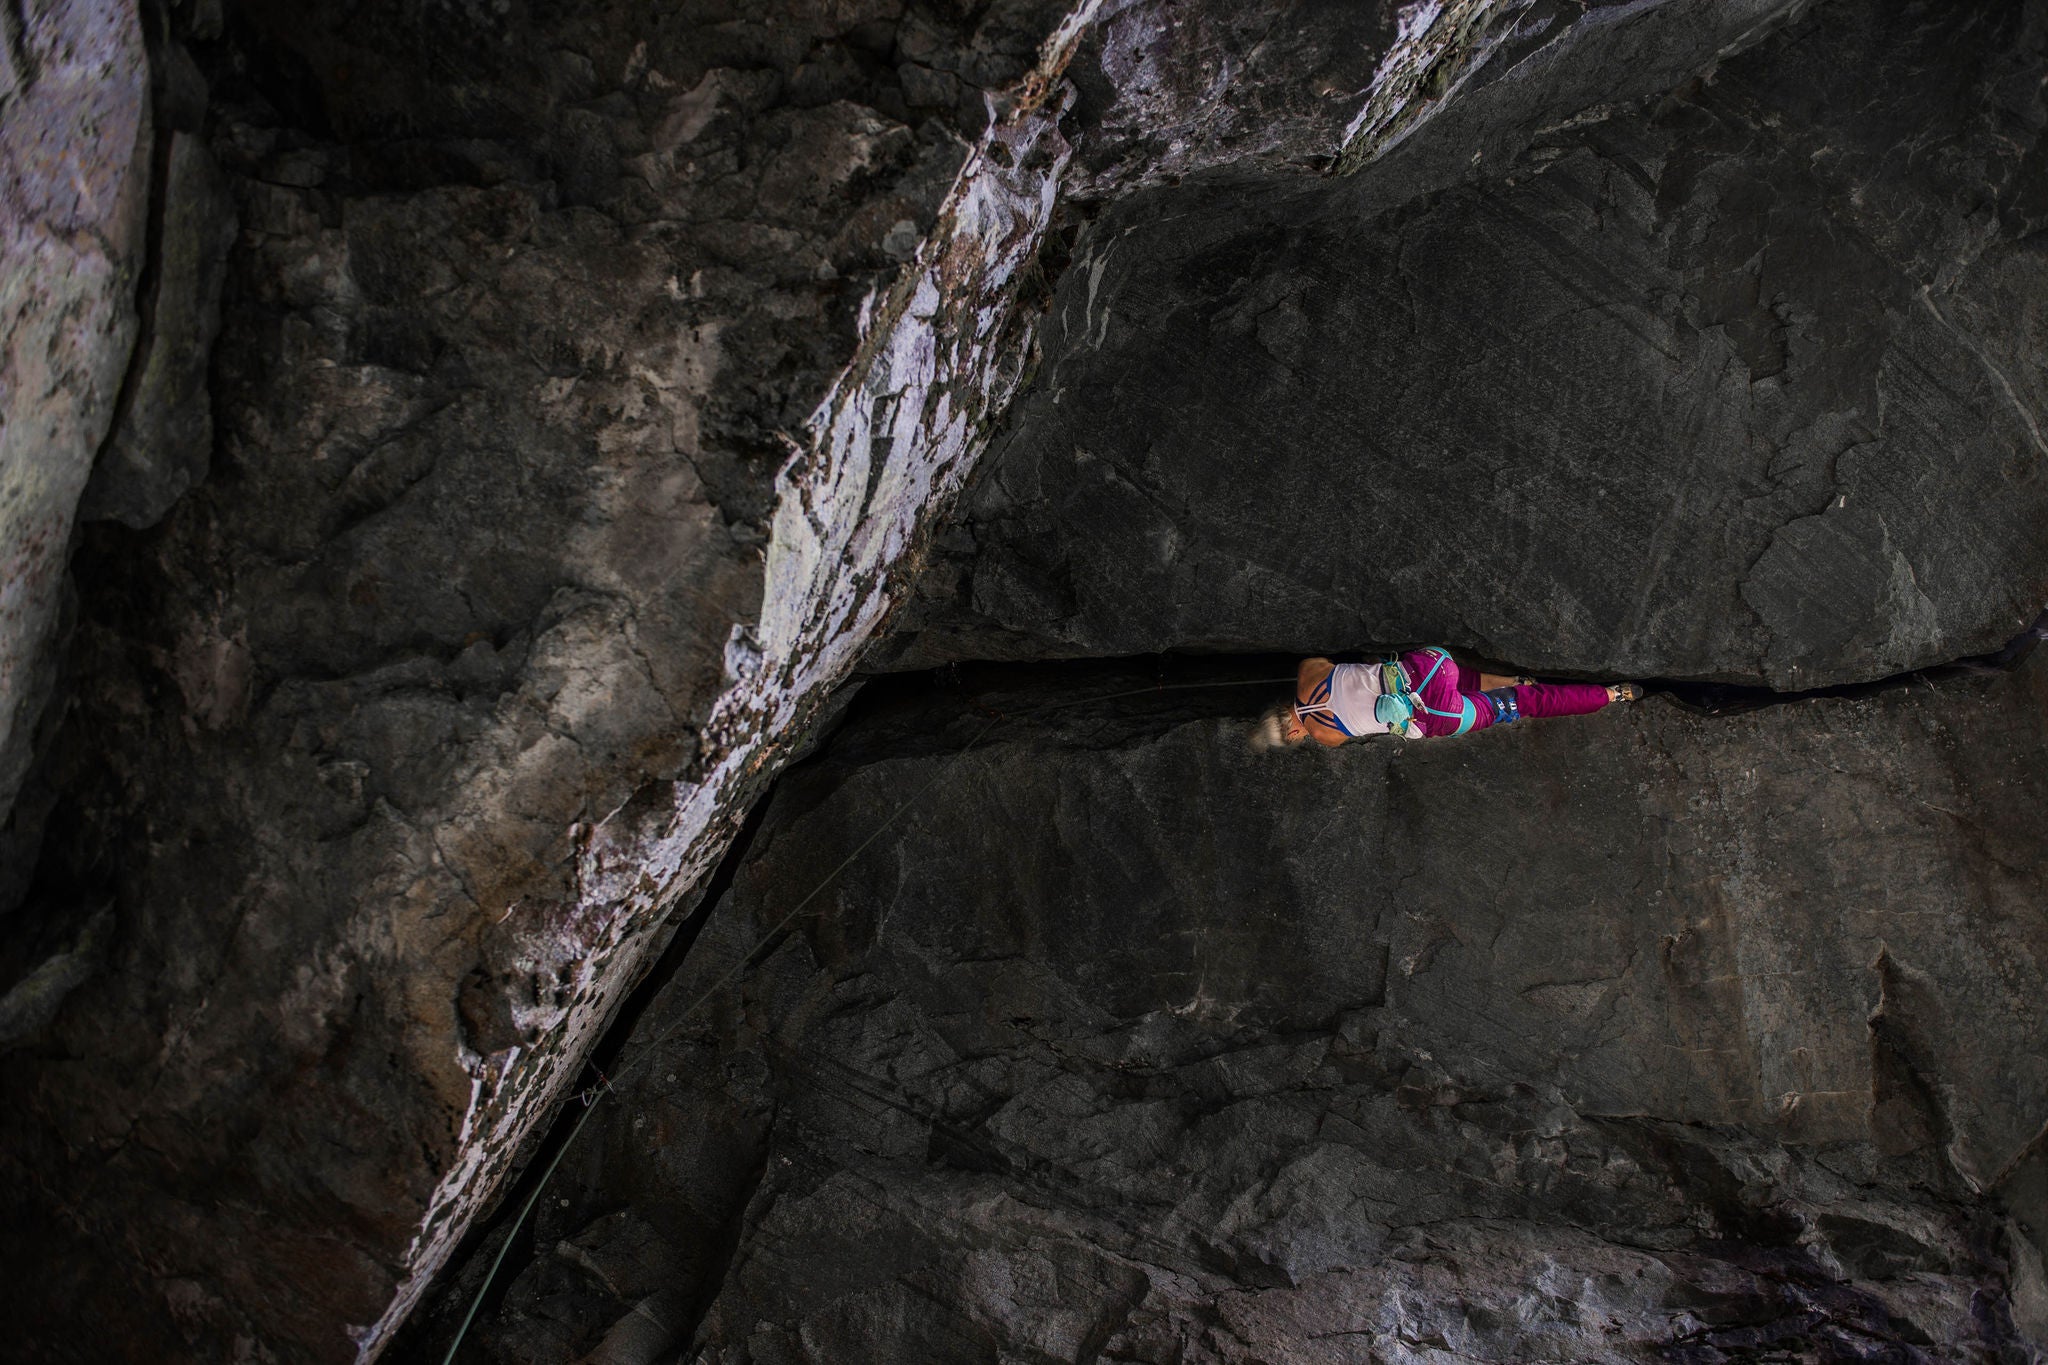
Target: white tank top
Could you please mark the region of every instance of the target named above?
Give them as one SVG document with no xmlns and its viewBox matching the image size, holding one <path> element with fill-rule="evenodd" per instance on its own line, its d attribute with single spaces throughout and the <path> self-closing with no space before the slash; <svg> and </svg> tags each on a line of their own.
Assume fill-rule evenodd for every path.
<svg viewBox="0 0 2048 1365">
<path fill-rule="evenodd" d="M 1321 714 L 1333 718 L 1347 735 L 1354 737 L 1389 733 L 1393 727 L 1374 718 L 1375 701 L 1383 692 L 1380 665 L 1340 663 L 1335 665 L 1327 680 L 1313 691 L 1308 702 L 1296 702 L 1297 715 Z"/>
</svg>

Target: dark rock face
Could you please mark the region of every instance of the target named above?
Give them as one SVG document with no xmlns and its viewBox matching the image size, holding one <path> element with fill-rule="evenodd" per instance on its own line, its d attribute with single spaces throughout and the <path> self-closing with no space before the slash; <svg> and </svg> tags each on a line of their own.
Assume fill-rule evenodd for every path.
<svg viewBox="0 0 2048 1365">
<path fill-rule="evenodd" d="M 2039 149 L 2043 26 L 2029 6 L 1820 5 L 1795 26 L 1676 89 L 1625 87 L 1645 71 L 1586 60 L 1571 69 L 1614 77 L 1607 104 L 1560 96 L 1541 72 L 1500 78 L 1352 181 L 1151 191 L 1114 204 L 1084 234 L 1043 330 L 1042 380 L 987 463 L 951 562 L 934 580 L 900 660 L 1286 647 L 1315 652 L 1440 638 L 1531 667 L 1756 681 L 1785 689 L 1874 677 L 1996 646 L 2048 599 L 2048 506 L 2037 312 L 2048 285 L 2037 233 L 2048 207 Z M 1620 24 L 1588 38 L 1616 62 L 1643 39 Z"/>
<path fill-rule="evenodd" d="M 886 1359 L 1356 1360 L 1363 1357 L 1509 1360 L 2026 1359 L 2040 1320 L 2040 1206 L 2022 1196 L 2048 1088 L 2035 1004 L 2048 984 L 2038 812 L 2048 797 L 2048 669 L 1707 721 L 1660 702 L 1450 742 L 1372 743 L 1332 753 L 1254 752 L 1247 721 L 1201 715 L 1189 701 L 1243 711 L 1245 690 L 1147 695 L 1150 677 L 946 692 L 861 716 L 817 764 L 792 772 L 684 968 L 639 1023 L 610 1098 L 543 1201 L 506 1299 L 477 1333 L 482 1360 L 680 1358 L 724 1361 Z M 887 838 L 832 873 L 909 800 Z M 978 745 L 988 709 L 1013 717 Z"/>
<path fill-rule="evenodd" d="M 606 1017 L 696 900 L 745 808 L 816 726 L 991 436 L 1007 447 L 884 662 L 1451 640 L 1527 664 L 1802 684 L 1859 679 L 1997 644 L 2047 596 L 2039 464 L 2040 7 L 1750 0 L 1137 3 L 376 4 L 199 3 L 150 10 L 156 140 L 148 265 L 131 325 L 111 253 L 63 412 L 75 456 L 113 422 L 84 502 L 75 635 L 0 857 L 0 1267 L 39 1290 L 3 1357 L 158 1360 L 374 1358 L 578 1076 Z M 1233 707 L 1077 706 L 1062 664 L 985 702 L 1049 712 L 963 757 L 955 707 L 873 707 L 781 795 L 633 1044 L 629 1073 L 517 1247 L 474 1353 L 521 1360 L 981 1358 L 1345 1359 L 1372 1348 L 1514 1359 L 1961 1354 L 2016 1359 L 2048 1330 L 2048 1166 L 2039 1149 L 2039 676 L 1703 725 L 1667 709 L 1411 752 L 1253 756 Z M 906 835 L 743 965 L 756 940 L 914 791 Z M 496 1244 L 486 1243 L 410 1346 L 446 1339 Z"/>
<path fill-rule="evenodd" d="M 152 12 L 160 143 L 152 318 L 86 510 L 102 518 L 76 561 L 81 610 L 61 728 L 9 825 L 0 1015 L 13 1056 L 4 1108 L 6 1262 L 42 1275 L 49 1336 L 83 1358 L 375 1355 L 580 1067 L 583 1053 L 749 805 L 851 668 L 1030 361 L 1018 328 L 1062 258 L 1035 259 L 1064 193 L 1228 166 L 1321 166 L 1385 138 L 1351 136 L 1365 105 L 1408 127 L 1503 44 L 1542 47 L 1576 31 L 1582 9 L 1475 0 L 1401 18 L 1295 6 L 927 4 L 692 6 L 285 5 L 253 0 Z M 213 317 L 212 237 L 235 222 L 206 392 L 193 388 Z M 1071 133 L 1092 141 L 1086 172 L 1070 178 Z M 224 174 L 228 213 L 208 206 L 209 165 Z M 1729 31 L 1780 0 L 1744 0 Z M 1238 47 L 1299 20 L 1296 37 Z"/>
<path fill-rule="evenodd" d="M 207 475 L 213 439 L 209 369 L 220 320 L 220 295 L 236 231 L 232 206 L 215 159 L 197 128 L 164 129 L 155 245 L 152 286 L 125 400 L 106 446 L 100 451 L 78 509 L 81 520 L 114 520 L 139 530 L 155 524 L 181 495 Z M 187 118 L 196 125 L 203 116 L 203 104 Z"/>
<path fill-rule="evenodd" d="M 821 761 L 785 778 L 727 893 L 631 1037 L 470 1337 L 477 1359 L 1673 1360 L 2034 1359 L 2048 1330 L 2041 1053 L 2043 669 L 1706 720 L 1662 703 L 1444 744 L 1260 755 L 1235 712 L 1128 698 L 1078 706 L 1069 664 L 1012 685 L 858 712 Z M 2042 27 L 2028 8 L 1826 6 L 1683 84 L 1623 9 L 1578 31 L 1580 66 L 1523 60 L 1344 183 L 1212 177 L 1110 203 L 1081 235 L 1040 337 L 1045 354 L 956 535 L 884 661 L 1354 645 L 1446 637 L 1516 662 L 1805 686 L 1857 681 L 1996 647 L 2048 596 L 2033 355 Z M 447 1288 L 418 1344 L 446 1343 L 508 1233 L 503 1225 Z M 1609 79 L 1605 105 L 1572 80 Z"/>
<path fill-rule="evenodd" d="M 645 784 L 691 771 L 735 628 L 757 613 L 774 472 L 854 344 L 860 302 L 917 248 L 985 115 L 981 86 L 1018 80 L 1062 7 L 1028 1 L 978 10 L 872 5 L 491 7 L 256 4 L 233 8 L 225 31 L 183 33 L 213 84 L 204 137 L 170 144 L 159 319 L 185 316 L 203 366 L 222 218 L 204 194 L 217 160 L 237 222 L 208 389 L 194 394 L 190 349 L 151 353 L 86 511 L 122 522 L 92 528 L 83 553 L 70 715 L 27 804 L 45 830 L 0 959 L 7 1043 L 0 1260 L 42 1284 L 26 1336 L 78 1359 L 346 1358 L 375 1346 L 430 1233 L 422 1221 L 474 1168 L 482 1099 L 570 1018 L 603 1014 L 586 966 L 618 933 L 576 899 L 580 841 Z"/>
<path fill-rule="evenodd" d="M 53 646 L 61 637 L 66 597 L 64 574 L 79 499 L 114 416 L 137 325 L 134 290 L 144 254 L 152 136 L 148 70 L 137 10 L 125 0 L 77 3 L 0 11 L 0 259 L 0 472 L 0 823 L 4 821 L 26 774 L 56 673 Z M 0 856 L 10 863 L 33 851 L 0 833 Z M 0 875 L 0 892 L 16 878 Z"/>
</svg>

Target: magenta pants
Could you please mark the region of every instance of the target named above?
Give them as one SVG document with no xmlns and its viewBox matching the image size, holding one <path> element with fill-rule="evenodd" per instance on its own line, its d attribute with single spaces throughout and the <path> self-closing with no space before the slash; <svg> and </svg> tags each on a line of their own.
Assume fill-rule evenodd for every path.
<svg viewBox="0 0 2048 1365">
<path fill-rule="evenodd" d="M 1412 683 L 1421 682 L 1441 655 L 1442 661 L 1420 695 L 1429 707 L 1453 713 L 1447 717 L 1418 710 L 1415 718 L 1420 734 L 1431 738 L 1455 733 L 1464 698 L 1470 697 L 1475 709 L 1473 732 L 1490 727 L 1496 720 L 1494 704 L 1480 689 L 1476 670 L 1468 674 L 1444 650 L 1433 648 L 1406 652 L 1399 658 Z M 1512 689 L 1521 718 L 1550 718 L 1593 713 L 1609 703 L 1606 687 L 1588 683 L 1520 684 Z"/>
</svg>

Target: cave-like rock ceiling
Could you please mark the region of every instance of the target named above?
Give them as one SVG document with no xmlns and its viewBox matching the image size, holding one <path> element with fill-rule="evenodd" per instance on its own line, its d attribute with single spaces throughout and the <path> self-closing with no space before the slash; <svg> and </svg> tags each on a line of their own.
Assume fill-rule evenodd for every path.
<svg viewBox="0 0 2048 1365">
<path fill-rule="evenodd" d="M 17 1305 L 0 1361 L 825 1365 L 829 1362 L 2040 1362 L 2048 1339 L 2048 655 L 2048 96 L 2048 2 L 2007 0 L 15 0 L 0 24 L 0 1263 Z M 1645 684 L 1641 702 L 1452 738 L 1289 748 L 1265 742 L 1302 656 L 1365 659 L 1432 642 L 1489 671 Z"/>
</svg>

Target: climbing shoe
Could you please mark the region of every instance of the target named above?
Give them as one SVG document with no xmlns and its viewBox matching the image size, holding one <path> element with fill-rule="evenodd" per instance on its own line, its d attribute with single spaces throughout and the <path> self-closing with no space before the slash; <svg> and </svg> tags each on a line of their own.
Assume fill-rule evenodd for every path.
<svg viewBox="0 0 2048 1365">
<path fill-rule="evenodd" d="M 1617 702 L 1633 702 L 1641 699 L 1644 694 L 1644 690 L 1641 684 L 1634 682 L 1623 682 L 1612 685 L 1613 700 Z"/>
</svg>

